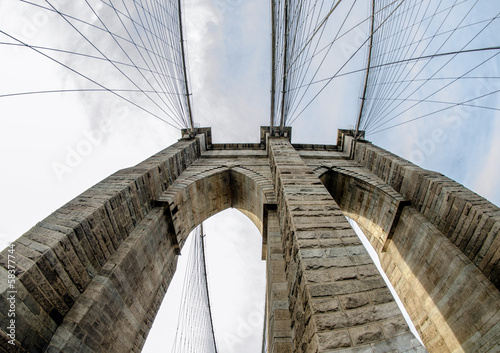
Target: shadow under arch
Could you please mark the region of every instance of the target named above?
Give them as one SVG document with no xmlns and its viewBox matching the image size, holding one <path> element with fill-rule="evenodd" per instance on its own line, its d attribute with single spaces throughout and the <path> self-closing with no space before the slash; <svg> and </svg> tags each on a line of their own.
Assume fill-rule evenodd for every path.
<svg viewBox="0 0 500 353">
<path fill-rule="evenodd" d="M 429 352 L 497 352 L 496 339 L 500 334 L 500 325 L 494 315 L 500 311 L 500 294 L 484 275 L 459 249 L 428 220 L 397 192 L 381 180 L 357 168 L 330 168 L 319 177 L 345 215 L 357 222 L 377 252 L 383 269 L 404 305 L 425 345 Z"/>
<path fill-rule="evenodd" d="M 380 180 L 356 173 L 355 171 L 337 168 L 329 169 L 320 176 L 320 179 L 330 193 L 345 215 L 353 220 L 358 224 L 365 234 L 374 248 L 379 252 L 383 251 L 392 235 L 393 227 L 397 221 L 402 207 L 407 204 L 401 195 Z"/>
</svg>

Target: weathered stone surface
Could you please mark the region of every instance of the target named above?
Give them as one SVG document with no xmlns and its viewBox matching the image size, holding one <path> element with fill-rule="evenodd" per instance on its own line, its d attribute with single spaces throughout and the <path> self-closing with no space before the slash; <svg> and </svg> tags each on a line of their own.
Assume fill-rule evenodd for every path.
<svg viewBox="0 0 500 353">
<path fill-rule="evenodd" d="M 332 350 L 345 347 L 350 347 L 352 344 L 350 336 L 348 330 L 337 330 L 339 331 L 322 332 L 318 333 L 319 349 L 324 350 Z"/>
<path fill-rule="evenodd" d="M 293 348 L 292 343 L 292 322 L 289 309 L 288 290 L 285 268 L 286 266 L 283 254 L 283 250 L 279 228 L 279 223 L 276 210 L 270 210 L 267 216 L 267 284 L 267 298 L 266 302 L 267 324 L 267 338 L 268 347 L 272 348 L 271 352 L 287 353 L 291 353 Z"/>
<path fill-rule="evenodd" d="M 351 328 L 350 331 L 354 344 L 355 345 L 365 345 L 369 343 L 381 341 L 384 336 L 380 325 L 376 324 L 367 325 L 360 327 Z"/>
<path fill-rule="evenodd" d="M 340 298 L 340 302 L 341 302 L 344 309 L 345 310 L 353 309 L 365 306 L 369 304 L 370 303 L 368 295 L 364 293 L 357 293 L 359 294 L 349 295 Z"/>
<path fill-rule="evenodd" d="M 340 311 L 341 307 L 337 298 L 312 298 L 312 306 L 314 311 L 312 312 L 317 313 L 322 313 Z"/>
</svg>

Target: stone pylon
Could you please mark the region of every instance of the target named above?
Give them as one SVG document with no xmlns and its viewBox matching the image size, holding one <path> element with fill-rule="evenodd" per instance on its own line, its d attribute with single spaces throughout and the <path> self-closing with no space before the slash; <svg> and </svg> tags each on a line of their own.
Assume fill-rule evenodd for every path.
<svg viewBox="0 0 500 353">
<path fill-rule="evenodd" d="M 263 127 L 260 142 L 253 144 L 213 144 L 209 127 L 199 129 L 195 138 L 186 137 L 136 166 L 115 173 L 60 208 L 21 237 L 1 254 L 0 281 L 1 352 L 133 352 L 140 351 L 175 270 L 178 254 L 191 230 L 209 217 L 229 207 L 238 209 L 250 218 L 262 232 L 262 254 L 267 263 L 267 298 L 266 319 L 268 352 L 436 352 L 500 352 L 500 265 L 500 209 L 442 174 L 425 170 L 362 139 L 355 140 L 348 130 L 339 130 L 337 145 L 291 144 L 291 128 L 280 134 Z M 356 221 L 374 246 L 385 270 L 411 317 L 426 348 L 412 335 L 384 281 L 345 217 Z"/>
</svg>

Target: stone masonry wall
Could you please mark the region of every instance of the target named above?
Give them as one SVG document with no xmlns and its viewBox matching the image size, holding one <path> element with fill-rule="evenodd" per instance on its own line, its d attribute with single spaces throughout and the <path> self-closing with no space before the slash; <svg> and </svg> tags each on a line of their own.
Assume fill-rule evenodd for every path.
<svg viewBox="0 0 500 353">
<path fill-rule="evenodd" d="M 366 170 L 354 167 L 344 167 L 340 168 L 334 165 L 326 170 L 320 177 L 325 186 L 329 191 L 345 215 L 356 221 L 363 230 L 373 246 L 377 251 L 382 252 L 387 243 L 394 225 L 397 221 L 399 216 L 398 212 L 404 199 L 389 186 Z"/>
<path fill-rule="evenodd" d="M 177 260 L 175 249 L 171 241 L 172 234 L 168 235 L 168 225 L 163 208 L 154 208 L 144 218 L 110 258 L 67 314 L 52 338 L 48 349 L 50 353 L 61 352 L 112 352 L 116 353 L 129 352 L 140 352 L 161 302 L 175 271 Z"/>
<path fill-rule="evenodd" d="M 267 156 L 265 151 L 259 150 L 242 151 L 229 149 L 224 151 L 219 150 L 207 151 L 194 163 L 160 196 L 160 200 L 169 204 L 175 229 L 180 242 L 183 242 L 194 228 L 207 218 L 230 207 L 237 208 L 251 219 L 262 233 L 263 231 L 262 218 L 265 203 L 275 203 L 275 198 Z"/>
<path fill-rule="evenodd" d="M 430 222 L 412 207 L 405 207 L 386 251 L 379 254 L 383 268 L 404 304 L 426 347 L 431 352 L 498 352 L 500 348 L 500 292 L 469 259 Z"/>
<path fill-rule="evenodd" d="M 270 210 L 268 215 L 267 248 L 267 257 L 266 261 L 267 275 L 266 311 L 267 315 L 267 352 L 272 353 L 289 353 L 293 352 L 292 339 L 291 319 L 289 307 L 288 286 L 285 269 L 286 267 L 278 218 L 276 210 Z"/>
</svg>

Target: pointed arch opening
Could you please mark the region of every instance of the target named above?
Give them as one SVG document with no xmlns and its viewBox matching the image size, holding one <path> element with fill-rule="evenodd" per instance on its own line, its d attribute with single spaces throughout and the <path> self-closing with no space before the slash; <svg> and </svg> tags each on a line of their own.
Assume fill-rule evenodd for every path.
<svg viewBox="0 0 500 353">
<path fill-rule="evenodd" d="M 207 165 L 190 167 L 162 194 L 160 201 L 167 203 L 175 232 L 182 254 L 177 263 L 178 268 L 172 281 L 182 282 L 183 255 L 187 253 L 190 232 L 203 222 L 207 237 L 207 265 L 217 344 L 221 346 L 221 351 L 255 351 L 254 347 L 261 348 L 264 317 L 265 283 L 265 263 L 261 256 L 264 242 L 262 237 L 255 236 L 265 234 L 265 205 L 274 202 L 273 186 L 269 180 L 251 168 L 238 166 L 213 168 Z M 158 320 L 163 321 L 162 316 L 171 314 L 178 309 L 170 307 L 173 297 L 180 295 L 177 290 L 183 286 L 171 282 L 161 309 Z M 157 329 L 153 329 L 152 343 L 148 343 L 147 349 L 154 344 Z M 172 330 L 171 322 L 160 326 L 166 325 Z M 212 281 L 211 274 L 215 276 Z"/>
<path fill-rule="evenodd" d="M 181 245 L 182 246 L 190 232 L 205 220 L 228 208 L 238 209 L 252 221 L 262 234 L 263 230 L 265 205 L 269 203 L 274 203 L 273 186 L 271 182 L 257 172 L 245 167 L 222 167 L 212 168 L 204 166 L 198 169 L 194 167 L 192 172 L 184 173 L 172 186 L 167 189 L 159 200 L 168 203 L 170 210 L 175 231 Z"/>
<path fill-rule="evenodd" d="M 203 222 L 206 236 L 206 257 L 210 295 L 217 346 L 221 352 L 257 352 L 261 347 L 264 318 L 264 308 L 266 277 L 266 265 L 260 256 L 262 239 L 256 226 L 245 214 L 234 208 L 230 208 L 216 214 Z M 145 344 L 143 351 L 147 353 L 170 351 L 177 327 L 177 318 L 188 253 L 193 236 L 190 235 L 178 260 L 176 272 L 159 310 Z"/>
</svg>

